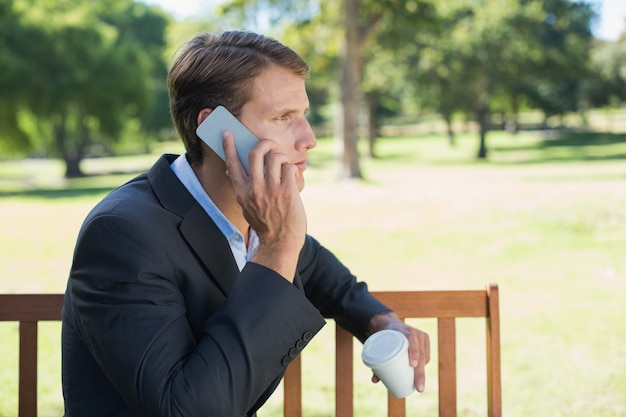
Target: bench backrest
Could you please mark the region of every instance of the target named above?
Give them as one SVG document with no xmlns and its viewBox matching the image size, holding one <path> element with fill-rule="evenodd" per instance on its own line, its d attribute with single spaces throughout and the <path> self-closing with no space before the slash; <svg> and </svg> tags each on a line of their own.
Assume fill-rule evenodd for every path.
<svg viewBox="0 0 626 417">
<path fill-rule="evenodd" d="M 486 323 L 486 360 L 488 417 L 498 417 L 502 416 L 501 397 L 499 311 L 498 286 L 491 283 L 485 290 L 465 291 L 422 291 L 374 292 L 375 296 L 397 313 L 401 319 L 414 318 L 437 318 L 437 325 L 439 388 L 439 417 L 456 417 L 457 413 L 456 318 L 467 317 L 483 318 Z M 337 417 L 354 417 L 353 394 L 353 336 L 338 326 L 336 330 L 335 408 Z M 301 372 L 301 355 L 290 364 L 285 376 L 284 393 L 284 417 L 302 417 Z M 405 400 L 396 398 L 388 394 L 388 417 L 405 417 L 406 412 Z"/>
<path fill-rule="evenodd" d="M 18 417 L 37 417 L 37 349 L 38 333 L 37 329 L 39 321 L 61 321 L 61 312 L 63 301 L 63 294 L 0 294 L 0 321 L 14 321 L 19 322 L 19 383 Z"/>
<path fill-rule="evenodd" d="M 485 290 L 467 291 L 420 291 L 376 292 L 375 296 L 396 312 L 401 319 L 414 318 L 436 318 L 438 323 L 437 329 L 439 374 L 439 417 L 452 417 L 457 415 L 456 346 L 456 317 L 480 317 L 486 319 L 486 349 L 488 409 L 488 417 L 501 417 L 500 348 L 498 287 L 492 283 Z M 19 321 L 19 396 L 18 417 L 37 417 L 37 325 L 39 321 L 61 320 L 63 294 L 0 294 L 0 321 Z M 353 417 L 353 336 L 337 326 L 336 337 L 336 417 Z M 302 417 L 301 355 L 290 364 L 285 376 L 284 391 L 284 417 Z M 388 396 L 388 417 L 405 417 L 405 400 Z"/>
</svg>

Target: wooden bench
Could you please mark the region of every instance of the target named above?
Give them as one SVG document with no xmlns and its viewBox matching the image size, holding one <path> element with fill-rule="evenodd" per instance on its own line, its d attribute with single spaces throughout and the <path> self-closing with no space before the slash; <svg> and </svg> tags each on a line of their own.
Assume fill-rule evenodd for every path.
<svg viewBox="0 0 626 417">
<path fill-rule="evenodd" d="M 456 417 L 457 411 L 456 318 L 469 317 L 484 318 L 486 325 L 486 356 L 487 408 L 489 417 L 502 417 L 501 394 L 499 300 L 497 284 L 490 284 L 484 290 L 374 292 L 375 296 L 397 313 L 401 319 L 414 318 L 437 318 L 437 333 L 439 385 L 439 417 Z M 337 325 L 335 348 L 335 417 L 354 417 L 353 394 L 353 336 Z M 285 376 L 284 397 L 284 417 L 302 417 L 301 374 L 301 354 L 290 365 Z M 395 398 L 388 394 L 388 417 L 405 417 L 406 412 L 405 400 Z M 436 337 L 431 334 L 431 340 Z"/>
<path fill-rule="evenodd" d="M 488 417 L 501 417 L 500 347 L 498 287 L 490 284 L 485 290 L 469 291 L 420 291 L 380 292 L 374 293 L 382 302 L 394 310 L 400 318 L 437 318 L 438 324 L 437 328 L 439 375 L 439 417 L 457 416 L 456 369 L 456 330 L 455 319 L 459 317 L 483 317 L 486 322 Z M 10 321 L 19 322 L 19 386 L 18 417 L 37 417 L 37 329 L 39 321 L 60 320 L 63 301 L 63 294 L 0 294 L 0 321 Z M 353 417 L 353 337 L 337 326 L 336 338 L 336 417 Z M 284 393 L 284 417 L 302 417 L 301 357 L 297 357 L 290 365 L 285 376 Z M 388 396 L 388 416 L 393 417 L 405 416 L 405 400 Z"/>
<path fill-rule="evenodd" d="M 63 302 L 63 294 L 0 294 L 0 321 L 12 321 L 19 322 L 19 379 L 18 388 L 19 392 L 18 417 L 37 417 L 37 359 L 38 321 L 60 321 Z"/>
</svg>

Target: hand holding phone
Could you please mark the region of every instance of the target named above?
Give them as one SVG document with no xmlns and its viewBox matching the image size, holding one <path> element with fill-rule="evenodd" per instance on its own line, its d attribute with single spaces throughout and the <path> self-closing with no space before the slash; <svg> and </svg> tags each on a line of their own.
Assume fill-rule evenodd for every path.
<svg viewBox="0 0 626 417">
<path fill-rule="evenodd" d="M 196 130 L 197 135 L 215 152 L 225 161 L 225 156 L 222 141 L 222 136 L 225 131 L 230 131 L 234 138 L 238 156 L 246 172 L 249 173 L 248 155 L 252 148 L 257 145 L 259 141 L 253 133 L 248 129 L 233 115 L 224 106 L 217 106 L 198 127 Z"/>
<path fill-rule="evenodd" d="M 226 174 L 231 181 L 237 202 L 241 206 L 243 217 L 259 238 L 259 246 L 251 261 L 275 271 L 291 283 L 295 274 L 298 257 L 305 240 L 306 230 L 306 215 L 297 182 L 297 167 L 289 162 L 286 154 L 270 152 L 277 144 L 271 140 L 259 141 L 233 116 L 217 107 L 197 129 L 199 136 L 221 157 L 225 159 L 225 144 L 229 161 L 236 155 L 242 162 L 242 166 L 248 175 L 245 175 L 239 167 L 235 167 Z M 251 149 L 259 144 L 255 163 L 261 164 L 251 173 L 248 169 L 248 155 Z M 222 135 L 225 130 L 231 131 L 233 137 L 223 142 Z"/>
</svg>

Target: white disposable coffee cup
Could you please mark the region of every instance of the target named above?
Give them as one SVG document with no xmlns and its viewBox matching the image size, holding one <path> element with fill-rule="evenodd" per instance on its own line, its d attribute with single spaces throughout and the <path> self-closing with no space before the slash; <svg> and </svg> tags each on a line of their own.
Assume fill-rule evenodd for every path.
<svg viewBox="0 0 626 417">
<path fill-rule="evenodd" d="M 392 395 L 398 398 L 405 398 L 415 390 L 414 375 L 414 368 L 410 367 L 408 352 L 408 340 L 404 334 L 398 331 L 392 330 L 382 330 L 373 334 L 365 341 L 362 352 L 362 360 L 365 365 L 372 369 L 375 374 L 383 383 Z"/>
</svg>

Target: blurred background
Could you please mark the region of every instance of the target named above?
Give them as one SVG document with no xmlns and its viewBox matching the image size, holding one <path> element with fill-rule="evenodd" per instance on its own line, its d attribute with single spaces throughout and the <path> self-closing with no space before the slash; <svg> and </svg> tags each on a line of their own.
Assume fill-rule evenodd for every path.
<svg viewBox="0 0 626 417">
<path fill-rule="evenodd" d="M 452 145 L 455 139 L 455 123 L 478 130 L 477 158 L 488 157 L 487 131 L 590 126 L 590 110 L 619 108 L 626 93 L 624 66 L 624 3 L 616 0 L 589 3 L 566 0 L 534 1 L 456 1 L 443 3 L 427 1 L 369 1 L 361 0 L 296 2 L 287 0 L 223 1 L 205 2 L 194 0 L 147 2 L 124 0 L 79 1 L 1 0 L 2 18 L 0 150 L 5 157 L 30 156 L 61 158 L 65 166 L 64 177 L 82 177 L 81 161 L 87 157 L 146 151 L 157 142 L 176 140 L 168 115 L 165 82 L 167 67 L 177 47 L 197 31 L 245 28 L 270 34 L 293 47 L 309 61 L 313 72 L 308 87 L 311 100 L 311 119 L 321 136 L 333 135 L 342 147 L 342 177 L 361 177 L 357 144 L 360 128 L 373 156 L 374 143 L 384 124 L 396 127 L 414 122 L 428 114 L 442 120 Z M 605 117 L 605 128 L 613 129 L 611 116 Z"/>
<path fill-rule="evenodd" d="M 312 67 L 307 86 L 311 103 L 310 120 L 318 137 L 318 146 L 311 154 L 304 196 L 310 231 L 375 290 L 481 288 L 488 282 L 499 283 L 501 298 L 503 400 L 504 416 L 626 416 L 626 259 L 623 254 L 626 241 L 626 3 L 622 0 L 429 0 L 249 0 L 213 1 L 186 0 L 0 0 L 0 291 L 4 293 L 63 293 L 76 236 L 85 215 L 106 193 L 151 166 L 161 153 L 184 152 L 169 117 L 165 79 L 169 63 L 180 45 L 197 31 L 246 28 L 275 37 L 301 54 Z M 459 416 L 485 416 L 484 327 L 464 322 L 459 334 Z M 333 416 L 332 395 L 332 364 L 332 324 L 305 351 L 305 407 L 309 416 Z M 60 381 L 59 323 L 40 325 L 40 416 L 63 415 Z M 0 417 L 17 415 L 17 325 L 0 322 Z M 356 415 L 382 416 L 385 405 L 384 389 L 370 384 L 368 371 L 357 364 Z M 436 360 L 433 356 L 426 393 L 409 398 L 410 416 L 436 416 Z M 279 391 L 258 416 L 280 416 L 281 404 Z M 415 325 L 435 333 L 435 323 L 419 320 Z"/>
</svg>

